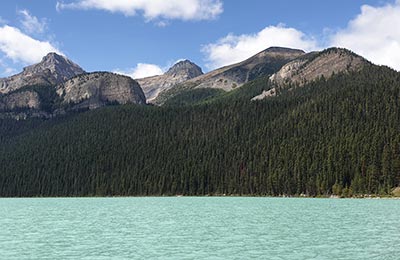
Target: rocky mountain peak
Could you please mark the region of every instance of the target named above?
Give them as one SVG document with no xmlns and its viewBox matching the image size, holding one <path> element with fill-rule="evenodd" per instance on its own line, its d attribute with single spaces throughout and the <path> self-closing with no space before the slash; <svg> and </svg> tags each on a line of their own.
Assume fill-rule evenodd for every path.
<svg viewBox="0 0 400 260">
<path fill-rule="evenodd" d="M 8 93 L 23 87 L 33 85 L 56 85 L 61 83 L 69 79 L 85 72 L 81 67 L 65 57 L 61 55 L 54 53 L 50 53 L 43 57 L 39 63 L 25 67 L 21 73 L 11 76 L 7 78 L 0 78 L 0 93 Z"/>
<path fill-rule="evenodd" d="M 63 56 L 58 54 L 54 52 L 51 52 L 49 53 L 45 56 L 42 58 L 42 62 L 54 62 L 56 63 L 62 61 L 67 61 L 68 59 Z"/>
<path fill-rule="evenodd" d="M 148 102 L 152 102 L 158 95 L 162 91 L 169 89 L 177 84 L 184 82 L 197 77 L 204 74 L 203 73 L 200 67 L 194 63 L 188 60 L 183 60 L 178 62 L 169 69 L 165 74 L 146 78 L 140 79 L 137 80 L 142 88 L 146 96 Z"/>
<path fill-rule="evenodd" d="M 47 70 L 49 70 L 56 80 L 56 85 L 75 76 L 86 72 L 81 68 L 81 67 L 65 57 L 56 53 L 50 53 L 43 57 L 41 62 L 24 68 L 24 72 L 33 73 L 42 73 Z"/>
<path fill-rule="evenodd" d="M 199 76 L 203 74 L 202 70 L 199 66 L 192 62 L 188 60 L 184 60 L 178 62 L 169 69 L 165 74 L 170 76 L 177 77 L 175 76 L 185 77 L 186 79 L 190 79 Z"/>
</svg>

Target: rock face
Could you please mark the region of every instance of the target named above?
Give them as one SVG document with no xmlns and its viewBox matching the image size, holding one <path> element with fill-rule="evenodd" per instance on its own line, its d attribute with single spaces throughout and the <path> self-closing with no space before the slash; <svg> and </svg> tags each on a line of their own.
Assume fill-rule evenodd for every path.
<svg viewBox="0 0 400 260">
<path fill-rule="evenodd" d="M 241 86 L 246 83 L 261 76 L 271 75 L 279 70 L 283 65 L 305 54 L 305 52 L 301 50 L 277 47 L 271 47 L 242 62 L 214 70 L 208 73 L 186 81 L 180 84 L 177 84 L 169 89 L 162 91 L 154 102 L 157 104 L 163 104 L 168 99 L 184 90 L 199 88 L 212 88 L 221 89 L 225 91 L 230 91 Z"/>
<path fill-rule="evenodd" d="M 335 74 L 342 73 L 346 73 L 360 70 L 364 65 L 370 63 L 362 57 L 346 49 L 338 48 L 330 48 L 320 52 L 313 52 L 305 54 L 286 64 L 277 72 L 270 77 L 271 82 L 273 83 L 273 87 L 269 90 L 262 93 L 252 99 L 252 101 L 266 99 L 264 98 L 276 96 L 279 90 L 293 85 L 301 87 L 308 83 L 319 79 L 323 76 L 327 80 Z"/>
<path fill-rule="evenodd" d="M 335 48 L 331 48 L 321 52 L 315 52 L 307 54 L 285 65 L 276 73 L 269 78 L 278 85 L 282 85 L 290 83 L 299 85 L 301 86 L 307 83 L 315 80 L 323 76 L 327 79 L 336 73 L 355 71 L 361 69 L 363 65 L 367 63 L 365 59 L 345 49 Z"/>
<path fill-rule="evenodd" d="M 229 91 L 241 86 L 249 81 L 261 76 L 271 74 L 279 70 L 283 65 L 304 54 L 305 51 L 286 48 L 276 47 L 271 47 L 242 62 L 215 70 L 189 81 L 188 83 L 192 83 L 196 85 L 195 88 L 215 88 L 222 89 L 226 91 Z"/>
<path fill-rule="evenodd" d="M 146 99 L 142 90 L 137 82 L 129 77 L 107 72 L 94 72 L 96 73 L 83 74 L 73 78 L 57 86 L 57 93 L 60 97 L 64 105 L 69 104 L 77 108 L 85 108 L 94 109 L 109 104 L 125 104 L 129 103 L 140 104 L 146 104 Z"/>
<path fill-rule="evenodd" d="M 276 88 L 272 88 L 272 89 L 265 91 L 263 91 L 260 95 L 256 96 L 250 100 L 254 101 L 261 100 L 262 100 L 268 97 L 273 97 L 277 95 Z"/>
<path fill-rule="evenodd" d="M 168 70 L 165 74 L 166 75 L 171 77 L 184 79 L 186 80 L 197 77 L 198 76 L 203 74 L 203 73 L 200 67 L 194 63 L 188 60 L 184 60 L 177 63 Z"/>
<path fill-rule="evenodd" d="M 0 97 L 0 111 L 10 111 L 18 109 L 39 109 L 40 107 L 40 100 L 39 96 L 36 92 L 32 91 L 20 91 L 22 92 L 17 92 L 9 94 L 2 97 Z"/>
<path fill-rule="evenodd" d="M 177 84 L 184 82 L 190 79 L 194 78 L 203 74 L 201 68 L 194 63 L 188 60 L 184 60 L 177 63 L 166 72 L 166 73 L 162 75 L 138 79 L 137 80 L 144 92 L 148 102 L 153 101 L 158 95 L 162 91 L 169 89 Z"/>
<path fill-rule="evenodd" d="M 55 53 L 50 53 L 44 57 L 40 63 L 29 66 L 24 68 L 22 72 L 16 75 L 6 78 L 0 79 L 0 93 L 9 93 L 25 86 L 34 85 L 54 85 L 59 84 L 75 76 L 86 72 L 79 66 L 63 56 L 59 55 Z"/>
</svg>

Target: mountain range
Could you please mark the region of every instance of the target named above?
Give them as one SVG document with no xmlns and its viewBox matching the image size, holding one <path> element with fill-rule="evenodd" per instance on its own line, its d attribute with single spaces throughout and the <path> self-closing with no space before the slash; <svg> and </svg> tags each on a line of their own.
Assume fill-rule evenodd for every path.
<svg viewBox="0 0 400 260">
<path fill-rule="evenodd" d="M 257 78 L 269 75 L 271 80 L 276 86 L 251 98 L 255 101 L 276 94 L 276 88 L 288 83 L 303 85 L 322 76 L 328 78 L 336 73 L 360 69 L 367 61 L 361 57 L 347 50 L 337 48 L 333 48 L 320 52 L 305 53 L 301 50 L 277 47 L 271 47 L 242 62 L 214 70 L 204 74 L 199 66 L 188 60 L 184 60 L 175 64 L 163 75 L 134 80 L 128 77 L 108 72 L 97 72 L 87 73 L 79 66 L 65 57 L 52 52 L 43 58 L 41 62 L 27 67 L 19 74 L 6 78 L 0 79 L 0 112 L 9 116 L 29 116 L 50 117 L 70 111 L 93 109 L 105 106 L 109 104 L 125 104 L 129 103 L 140 104 L 152 103 L 158 105 L 162 105 L 177 96 L 195 89 L 209 89 L 214 93 L 230 92 Z M 216 92 L 212 90 L 221 90 Z"/>
<path fill-rule="evenodd" d="M 87 72 L 65 57 L 51 52 L 39 63 L 25 68 L 22 73 L 1 80 L 0 109 L 0 196 L 104 196 L 191 195 L 267 195 L 326 196 L 361 197 L 373 195 L 390 196 L 400 185 L 400 73 L 384 66 L 377 66 L 349 50 L 334 48 L 308 53 L 300 50 L 277 47 L 271 47 L 242 62 L 204 73 L 200 67 L 188 60 L 178 62 L 162 75 L 137 80 L 110 72 Z"/>
</svg>

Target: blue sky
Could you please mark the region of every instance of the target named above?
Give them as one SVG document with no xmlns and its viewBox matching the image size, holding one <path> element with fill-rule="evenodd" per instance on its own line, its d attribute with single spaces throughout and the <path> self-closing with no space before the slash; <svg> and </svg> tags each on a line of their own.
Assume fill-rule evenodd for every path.
<svg viewBox="0 0 400 260">
<path fill-rule="evenodd" d="M 282 46 L 303 49 L 307 51 L 318 50 L 331 46 L 347 47 L 378 64 L 388 65 L 398 70 L 400 69 L 400 30 L 396 29 L 400 22 L 400 0 L 323 0 L 185 0 L 64 0 L 60 1 L 48 0 L 1 0 L 0 5 L 0 76 L 7 76 L 21 71 L 22 67 L 37 62 L 49 51 L 56 51 L 67 56 L 88 71 L 115 71 L 137 77 L 161 73 L 178 60 L 187 58 L 198 64 L 206 71 L 245 59 L 270 46 Z"/>
</svg>

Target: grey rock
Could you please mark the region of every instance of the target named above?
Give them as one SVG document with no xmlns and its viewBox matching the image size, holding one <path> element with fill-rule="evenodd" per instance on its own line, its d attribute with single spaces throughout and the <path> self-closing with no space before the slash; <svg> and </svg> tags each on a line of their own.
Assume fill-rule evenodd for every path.
<svg viewBox="0 0 400 260">
<path fill-rule="evenodd" d="M 54 53 L 50 53 L 44 57 L 40 63 L 29 66 L 24 68 L 22 72 L 16 75 L 6 78 L 0 78 L 0 93 L 9 93 L 25 86 L 34 85 L 54 85 L 59 84 L 77 75 L 85 73 L 85 72 L 82 68 L 65 57 Z"/>
<path fill-rule="evenodd" d="M 277 95 L 277 92 L 281 89 L 291 87 L 291 88 L 304 86 L 306 84 L 319 79 L 323 76 L 327 80 L 335 74 L 342 73 L 347 73 L 360 70 L 363 66 L 369 62 L 362 57 L 346 49 L 338 48 L 330 48 L 320 52 L 313 52 L 305 54 L 286 64 L 277 72 L 270 77 L 270 79 L 274 86 L 273 88 L 260 94 L 252 99 L 253 101 L 260 100 Z"/>
<path fill-rule="evenodd" d="M 164 74 L 162 75 L 138 79 L 137 80 L 144 92 L 148 102 L 152 102 L 158 95 L 161 92 L 169 89 L 177 84 L 181 83 L 201 75 L 203 74 L 201 68 L 194 63 L 188 60 L 184 60 L 177 63 L 172 67 Z"/>
<path fill-rule="evenodd" d="M 364 58 L 355 54 L 348 50 L 339 48 L 332 48 L 319 52 L 313 52 L 305 55 L 285 65 L 276 73 L 269 78 L 278 85 L 295 84 L 301 86 L 307 83 L 323 77 L 327 79 L 333 75 L 339 73 L 347 73 L 351 71 L 356 71 L 362 68 L 367 62 Z"/>
<path fill-rule="evenodd" d="M 226 91 L 230 91 L 237 87 L 239 87 L 251 80 L 264 75 L 270 75 L 280 69 L 286 63 L 304 54 L 304 51 L 300 50 L 277 47 L 271 47 L 242 62 L 218 69 L 210 72 L 200 77 L 196 78 L 187 83 L 197 83 L 196 88 L 218 88 Z"/>
<path fill-rule="evenodd" d="M 39 96 L 36 92 L 32 91 L 20 91 L 22 92 L 17 92 L 13 93 L 3 96 L 0 97 L 0 111 L 10 111 L 18 109 L 40 109 L 40 100 Z"/>
<path fill-rule="evenodd" d="M 130 103 L 137 104 L 146 104 L 146 99 L 144 94 L 138 83 L 130 77 L 120 75 L 108 72 L 94 72 L 96 73 L 83 74 L 73 78 L 57 86 L 57 93 L 60 97 L 64 105 L 69 104 L 78 109 L 86 108 L 93 109 L 104 106 L 111 103 L 122 104 L 126 104 Z"/>
<path fill-rule="evenodd" d="M 168 89 L 161 92 L 154 101 L 154 103 L 161 105 L 168 99 L 176 95 L 185 90 L 197 88 L 214 88 L 221 89 L 225 91 L 230 91 L 241 86 L 250 81 L 262 76 L 271 75 L 279 70 L 283 65 L 305 54 L 305 52 L 301 50 L 278 47 L 271 47 L 257 54 L 242 62 L 221 68 L 212 71 L 171 87 Z"/>
</svg>

